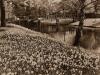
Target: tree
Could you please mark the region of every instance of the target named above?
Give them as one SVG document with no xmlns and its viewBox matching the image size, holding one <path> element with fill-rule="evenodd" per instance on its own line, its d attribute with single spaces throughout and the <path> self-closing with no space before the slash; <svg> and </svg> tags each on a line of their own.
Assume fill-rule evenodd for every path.
<svg viewBox="0 0 100 75">
<path fill-rule="evenodd" d="M 62 0 L 62 4 L 63 8 L 64 9 L 73 15 L 72 16 L 72 17 L 75 22 L 76 19 L 79 20 L 79 24 L 77 30 L 76 28 L 76 33 L 75 40 L 73 44 L 75 46 L 79 46 L 81 36 L 82 32 L 82 30 L 84 22 L 84 18 L 85 14 L 84 11 L 85 7 L 84 9 L 86 0 Z M 64 5 L 64 6 L 63 7 L 63 5 Z"/>
<path fill-rule="evenodd" d="M 5 27 L 6 25 L 5 13 L 5 9 L 4 0 L 0 0 L 0 4 L 1 12 L 1 27 Z"/>
<path fill-rule="evenodd" d="M 80 40 L 82 33 L 84 21 L 84 17 L 85 15 L 84 11 L 85 1 L 87 0 L 79 0 L 80 4 L 81 4 L 80 8 L 79 12 L 80 10 L 79 15 L 79 25 L 76 31 L 75 41 L 73 45 L 75 46 L 79 46 L 80 44 Z"/>
<path fill-rule="evenodd" d="M 84 19 L 85 15 L 85 10 L 89 7 L 90 8 L 92 8 L 88 5 L 93 5 L 94 3 L 94 7 L 91 7 L 94 8 L 95 12 L 97 12 L 97 8 L 98 0 L 90 0 L 90 2 L 87 0 L 62 0 L 62 4 L 61 2 L 62 6 L 61 8 L 62 8 L 70 13 L 72 13 L 73 18 L 72 16 L 73 20 L 76 20 L 76 18 L 79 22 L 79 24 L 76 30 L 76 34 L 74 43 L 72 44 L 75 46 L 79 46 L 80 44 L 80 37 L 81 39 L 83 29 L 84 21 L 85 17 Z M 89 8 L 89 10 L 90 10 L 90 9 Z"/>
<path fill-rule="evenodd" d="M 98 8 L 99 0 L 95 0 L 96 2 L 93 3 L 94 7 L 94 9 L 95 15 L 98 11 Z M 90 0 L 93 1 L 94 1 L 94 0 Z"/>
<path fill-rule="evenodd" d="M 68 16 L 73 19 L 73 22 L 78 20 L 78 15 L 80 8 L 80 2 L 77 0 L 63 0 L 59 3 L 60 5 L 60 9 L 64 10 L 65 14 L 69 14 L 65 16 Z"/>
<path fill-rule="evenodd" d="M 26 18 L 28 18 L 30 15 L 30 7 L 28 2 L 24 3 L 26 2 L 20 0 L 18 1 L 13 1 L 13 12 L 16 17 L 21 18 L 21 19 L 25 17 Z"/>
<path fill-rule="evenodd" d="M 84 23 L 85 11 L 84 11 L 86 7 L 90 5 L 91 4 L 95 4 L 94 8 L 96 13 L 97 11 L 97 5 L 96 5 L 98 0 L 94 0 L 87 4 L 85 4 L 86 0 L 78 0 L 80 3 L 81 4 L 80 8 L 79 12 L 80 10 L 79 15 L 79 23 L 78 27 L 76 31 L 75 41 L 73 45 L 75 46 L 79 46 L 80 44 L 80 40 L 82 36 L 83 28 Z"/>
<path fill-rule="evenodd" d="M 79 17 L 79 23 L 78 27 L 76 31 L 75 41 L 73 45 L 75 46 L 79 46 L 80 44 L 80 39 L 82 35 L 83 27 L 84 23 L 85 11 L 84 13 L 85 8 L 91 4 L 97 4 L 97 1 L 99 0 L 94 0 L 87 4 L 85 4 L 86 0 L 79 0 L 80 4 L 81 4 L 80 8 Z M 94 6 L 95 12 L 97 12 L 97 5 Z"/>
<path fill-rule="evenodd" d="M 14 5 L 13 9 L 13 13 L 19 18 L 23 17 L 30 18 L 31 17 L 33 19 L 38 19 L 36 18 L 43 16 L 41 15 L 47 13 L 45 12 L 46 10 L 45 11 L 46 7 L 43 6 L 46 5 L 41 2 L 43 1 L 33 0 L 26 0 L 22 1 L 20 0 L 18 1 L 13 1 L 13 5 Z M 20 12 L 17 12 L 18 11 Z"/>
</svg>

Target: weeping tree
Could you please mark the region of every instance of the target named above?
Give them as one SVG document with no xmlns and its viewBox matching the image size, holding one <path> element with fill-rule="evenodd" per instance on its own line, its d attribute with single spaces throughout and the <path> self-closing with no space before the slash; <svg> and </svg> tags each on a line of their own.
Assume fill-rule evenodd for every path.
<svg viewBox="0 0 100 75">
<path fill-rule="evenodd" d="M 1 27 L 5 27 L 6 25 L 5 13 L 5 9 L 4 0 L 0 0 L 0 4 L 1 12 Z"/>
</svg>

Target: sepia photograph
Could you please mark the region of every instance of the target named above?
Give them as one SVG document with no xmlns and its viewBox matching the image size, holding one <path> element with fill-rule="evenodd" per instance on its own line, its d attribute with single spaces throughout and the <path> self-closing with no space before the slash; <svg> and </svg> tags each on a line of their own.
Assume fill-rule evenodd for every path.
<svg viewBox="0 0 100 75">
<path fill-rule="evenodd" d="M 0 0 L 0 75 L 100 75 L 100 0 Z"/>
</svg>

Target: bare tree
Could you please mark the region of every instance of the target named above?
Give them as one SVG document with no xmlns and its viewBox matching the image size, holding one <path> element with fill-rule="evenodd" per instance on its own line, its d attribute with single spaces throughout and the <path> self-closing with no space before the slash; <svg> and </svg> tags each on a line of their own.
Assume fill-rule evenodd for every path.
<svg viewBox="0 0 100 75">
<path fill-rule="evenodd" d="M 93 3 L 94 7 L 94 9 L 95 15 L 98 11 L 98 6 L 99 0 L 95 0 L 95 2 Z M 93 2 L 94 0 L 90 0 Z"/>
<path fill-rule="evenodd" d="M 1 27 L 5 27 L 6 25 L 5 13 L 5 9 L 4 0 L 0 0 L 0 4 L 1 12 Z"/>
<path fill-rule="evenodd" d="M 84 21 L 84 17 L 85 15 L 84 11 L 85 1 L 87 0 L 79 0 L 80 4 L 81 4 L 80 8 L 79 12 L 80 10 L 79 15 L 79 25 L 76 31 L 75 42 L 74 41 L 74 46 L 79 46 L 80 44 L 80 40 L 83 28 Z"/>
<path fill-rule="evenodd" d="M 75 46 L 79 46 L 80 44 L 80 39 L 82 35 L 83 28 L 84 22 L 85 12 L 84 11 L 87 6 L 91 4 L 95 4 L 94 8 L 96 13 L 97 11 L 97 6 L 98 0 L 94 0 L 87 4 L 85 4 L 86 0 L 77 0 L 80 2 L 81 6 L 80 6 L 79 19 L 79 25 L 76 31 L 75 41 L 73 45 Z"/>
</svg>

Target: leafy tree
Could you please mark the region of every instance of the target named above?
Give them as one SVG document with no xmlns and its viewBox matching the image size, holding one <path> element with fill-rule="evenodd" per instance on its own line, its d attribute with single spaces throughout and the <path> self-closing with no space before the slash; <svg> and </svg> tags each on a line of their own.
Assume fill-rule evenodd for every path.
<svg viewBox="0 0 100 75">
<path fill-rule="evenodd" d="M 31 12 L 30 8 L 29 3 L 24 3 L 24 0 L 23 2 L 20 0 L 21 1 L 16 2 L 18 1 L 13 1 L 13 7 L 14 5 L 13 9 L 13 13 L 14 13 L 16 17 L 21 18 L 25 18 L 23 17 L 28 18 L 30 16 L 30 12 Z"/>
<path fill-rule="evenodd" d="M 28 19 L 29 18 L 33 18 L 34 19 L 39 17 L 46 13 L 45 10 L 46 12 L 45 8 L 46 9 L 41 2 L 42 1 L 39 2 L 35 0 L 26 0 L 22 1 L 21 0 L 17 1 L 14 1 L 13 4 L 14 5 L 13 12 L 18 18 L 23 18 L 24 17 Z M 20 12 L 17 12 L 18 11 Z M 43 14 L 43 12 L 44 12 L 44 13 Z"/>
</svg>

